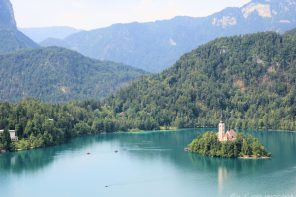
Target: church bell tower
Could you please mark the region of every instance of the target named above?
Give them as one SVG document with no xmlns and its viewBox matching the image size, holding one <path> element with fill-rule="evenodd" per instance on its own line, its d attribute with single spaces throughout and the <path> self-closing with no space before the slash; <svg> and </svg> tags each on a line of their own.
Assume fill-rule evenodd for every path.
<svg viewBox="0 0 296 197">
<path fill-rule="evenodd" d="M 225 133 L 225 123 L 224 123 L 222 114 L 221 113 L 221 118 L 220 122 L 218 126 L 218 137 L 219 141 L 223 141 L 223 140 Z"/>
</svg>

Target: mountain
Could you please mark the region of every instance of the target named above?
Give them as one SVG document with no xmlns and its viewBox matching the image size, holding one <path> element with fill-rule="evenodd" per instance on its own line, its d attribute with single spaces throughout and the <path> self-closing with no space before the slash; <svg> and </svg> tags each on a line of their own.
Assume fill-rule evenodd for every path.
<svg viewBox="0 0 296 197">
<path fill-rule="evenodd" d="M 39 43 L 43 41 L 51 38 L 52 39 L 63 39 L 68 36 L 72 34 L 82 31 L 71 27 L 55 26 L 53 27 L 26 28 L 22 28 L 19 30 L 32 39 L 37 43 Z"/>
<path fill-rule="evenodd" d="M 100 61 L 87 58 L 75 52 L 66 49 L 53 47 L 38 49 L 29 49 L 20 51 L 10 54 L 0 55 L 0 101 L 16 101 L 28 97 L 34 97 L 49 102 L 62 102 L 76 100 L 93 99 L 91 98 L 100 99 L 110 94 L 114 91 L 127 84 L 132 80 L 142 75 L 146 74 L 144 71 L 120 64 L 106 61 Z"/>
<path fill-rule="evenodd" d="M 39 46 L 35 43 L 29 38 L 19 31 L 17 29 L 12 6 L 9 0 L 0 0 L 0 53 L 5 53 L 13 51 L 24 48 L 36 48 Z"/>
<path fill-rule="evenodd" d="M 5 53 L 11 52 L 22 49 L 27 48 L 38 48 L 39 46 L 35 43 L 32 40 L 16 29 L 10 28 L 0 28 L 0 54 Z"/>
<path fill-rule="evenodd" d="M 287 34 L 294 35 L 296 35 L 296 28 L 294 29 L 293 29 L 287 32 Z"/>
<path fill-rule="evenodd" d="M 63 46 L 78 51 L 87 56 L 103 60 L 106 59 L 131 65 L 152 72 L 158 72 L 163 70 L 174 63 L 183 54 L 190 51 L 202 44 L 219 37 L 236 35 L 266 31 L 272 31 L 283 32 L 296 27 L 296 0 L 254 0 L 240 8 L 227 8 L 210 16 L 197 18 L 189 17 L 178 17 L 168 20 L 145 23 L 117 24 L 104 28 L 89 31 L 85 31 L 69 36 L 62 40 L 52 39 L 40 44 L 44 46 Z"/>
<path fill-rule="evenodd" d="M 152 129 L 157 129 L 161 126 L 188 127 L 198 127 L 207 126 L 216 127 L 222 112 L 227 125 L 232 128 L 267 128 L 295 130 L 296 128 L 296 35 L 283 34 L 271 33 L 262 33 L 218 39 L 204 45 L 181 57 L 174 66 L 157 75 L 144 78 L 135 82 L 130 86 L 123 89 L 104 103 L 112 109 L 115 117 L 120 117 L 124 114 L 125 119 L 120 119 L 121 125 L 127 125 L 127 128 Z"/>
<path fill-rule="evenodd" d="M 0 11 L 1 9 L 0 16 L 0 28 L 16 28 L 16 23 L 15 21 L 13 9 L 11 4 L 9 0 L 1 0 L 0 3 Z"/>
</svg>

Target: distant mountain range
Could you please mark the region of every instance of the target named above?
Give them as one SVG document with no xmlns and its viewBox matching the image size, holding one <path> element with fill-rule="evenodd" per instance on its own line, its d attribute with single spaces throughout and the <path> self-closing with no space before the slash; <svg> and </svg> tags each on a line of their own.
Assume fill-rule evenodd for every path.
<svg viewBox="0 0 296 197">
<path fill-rule="evenodd" d="M 101 99 L 109 95 L 131 81 L 143 75 L 147 74 L 144 71 L 120 64 L 106 61 L 101 61 L 95 60 L 85 57 L 78 53 L 66 49 L 53 47 L 38 49 L 28 49 L 5 55 L 0 55 L 0 101 L 18 101 L 27 97 L 37 98 L 49 102 L 63 102 L 76 100 Z"/>
<path fill-rule="evenodd" d="M 66 38 L 61 40 L 55 39 L 49 39 L 41 43 L 42 46 L 60 46 L 75 50 L 87 56 L 103 60 L 110 60 L 127 64 L 149 71 L 158 72 L 170 66 L 183 54 L 190 51 L 200 45 L 219 37 L 265 31 L 270 31 L 283 32 L 296 27 L 296 0 L 254 0 L 240 8 L 227 8 L 219 12 L 207 17 L 196 18 L 190 17 L 178 17 L 168 20 L 145 23 L 116 24 L 109 27 L 88 31 L 84 31 L 71 35 Z"/>
<path fill-rule="evenodd" d="M 55 27 L 47 27 L 29 28 L 22 28 L 19 30 L 32 39 L 37 43 L 39 43 L 48 39 L 63 39 L 72 34 L 82 31 L 71 27 L 57 26 L 53 26 Z"/>
<path fill-rule="evenodd" d="M 35 48 L 40 47 L 17 29 L 12 6 L 9 0 L 0 0 L 0 49 L 0 53 L 5 53 L 10 52 L 24 48 Z"/>
</svg>

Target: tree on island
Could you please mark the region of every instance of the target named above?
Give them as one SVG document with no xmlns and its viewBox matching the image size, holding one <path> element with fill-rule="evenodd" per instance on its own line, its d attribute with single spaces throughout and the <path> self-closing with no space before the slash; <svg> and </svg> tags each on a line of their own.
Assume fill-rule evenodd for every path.
<svg viewBox="0 0 296 197">
<path fill-rule="evenodd" d="M 266 151 L 264 147 L 259 141 L 259 140 L 249 135 L 246 136 L 242 134 L 238 134 L 238 135 L 235 141 L 231 141 L 221 142 L 219 141 L 216 133 L 212 132 L 207 132 L 199 136 L 191 142 L 188 147 L 189 152 L 197 153 L 204 156 L 217 157 L 230 158 L 247 157 L 260 158 L 269 157 L 272 155 Z"/>
</svg>

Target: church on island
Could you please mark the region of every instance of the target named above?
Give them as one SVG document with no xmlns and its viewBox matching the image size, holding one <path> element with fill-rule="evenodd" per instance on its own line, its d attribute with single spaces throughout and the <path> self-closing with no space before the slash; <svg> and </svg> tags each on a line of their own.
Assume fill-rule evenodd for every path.
<svg viewBox="0 0 296 197">
<path fill-rule="evenodd" d="M 225 130 L 225 123 L 221 120 L 218 126 L 218 140 L 221 142 L 233 141 L 236 140 L 237 134 L 237 132 L 236 131 L 232 129 L 227 131 L 226 133 Z"/>
</svg>

